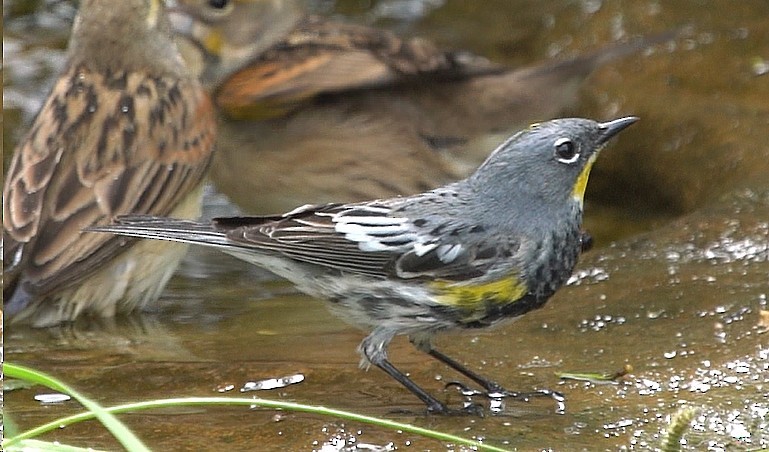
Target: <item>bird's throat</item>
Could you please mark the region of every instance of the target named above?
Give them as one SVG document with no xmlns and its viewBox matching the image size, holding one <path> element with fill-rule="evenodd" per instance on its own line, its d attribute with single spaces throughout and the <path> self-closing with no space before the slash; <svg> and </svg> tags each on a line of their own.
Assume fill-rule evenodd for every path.
<svg viewBox="0 0 769 452">
<path fill-rule="evenodd" d="M 584 196 L 590 172 L 593 165 L 597 157 L 597 153 L 594 153 L 589 159 L 585 165 L 581 172 L 577 178 L 572 192 L 572 198 L 576 200 L 582 208 L 584 201 Z"/>
</svg>

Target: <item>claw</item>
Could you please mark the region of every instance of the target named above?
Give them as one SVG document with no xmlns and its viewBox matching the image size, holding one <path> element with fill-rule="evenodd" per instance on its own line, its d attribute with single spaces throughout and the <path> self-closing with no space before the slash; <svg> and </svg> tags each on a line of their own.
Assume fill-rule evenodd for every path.
<svg viewBox="0 0 769 452">
<path fill-rule="evenodd" d="M 477 395 L 487 395 L 484 392 L 471 388 L 464 384 L 458 381 L 452 381 L 445 384 L 444 390 L 452 387 L 456 387 L 460 393 L 464 396 L 469 397 Z"/>
<path fill-rule="evenodd" d="M 464 402 L 461 409 L 452 409 L 443 404 L 439 404 L 428 406 L 427 409 L 428 413 L 432 415 L 453 416 L 465 416 L 470 415 L 484 417 L 484 408 L 479 404 L 471 402 Z M 456 386 L 463 386 L 459 382 Z M 446 386 L 453 385 L 454 384 L 450 384 Z"/>
<path fill-rule="evenodd" d="M 452 381 L 445 384 L 445 389 L 456 387 L 461 395 L 466 397 L 481 396 L 488 398 L 491 402 L 491 412 L 501 412 L 499 405 L 504 399 L 516 399 L 528 402 L 535 397 L 550 397 L 557 403 L 556 412 L 562 415 L 565 411 L 565 397 L 562 393 L 548 389 L 543 389 L 527 392 L 510 391 L 496 384 L 490 384 L 489 388 L 486 392 L 471 388 L 459 381 Z M 466 407 L 462 411 L 466 414 L 471 414 Z M 447 414 L 459 414 L 457 413 L 444 413 Z M 468 404 L 470 406 L 475 404 Z"/>
<path fill-rule="evenodd" d="M 471 402 L 464 403 L 462 408 L 458 409 L 447 408 L 445 405 L 441 407 L 428 407 L 428 412 L 431 414 L 449 416 L 468 416 L 468 415 L 481 417 L 485 416 L 484 408 L 479 404 Z"/>
<path fill-rule="evenodd" d="M 485 417 L 484 407 L 479 404 L 469 402 L 464 404 L 462 409 L 460 410 L 461 414 L 478 416 L 479 417 Z"/>
<path fill-rule="evenodd" d="M 503 388 L 495 388 L 495 391 L 489 391 L 486 395 L 491 398 L 518 398 L 527 402 L 534 397 L 549 397 L 553 399 L 557 402 L 565 402 L 565 397 L 562 393 L 548 389 L 543 389 L 530 392 L 525 392 L 509 391 Z"/>
</svg>

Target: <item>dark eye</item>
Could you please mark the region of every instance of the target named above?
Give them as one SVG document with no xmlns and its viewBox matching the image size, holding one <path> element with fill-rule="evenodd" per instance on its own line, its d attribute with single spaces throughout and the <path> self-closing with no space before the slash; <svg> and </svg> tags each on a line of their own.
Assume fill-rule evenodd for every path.
<svg viewBox="0 0 769 452">
<path fill-rule="evenodd" d="M 555 157 L 559 162 L 568 164 L 573 163 L 579 159 L 579 153 L 576 146 L 570 139 L 566 138 L 561 138 L 556 141 L 554 145 L 555 151 Z"/>
<path fill-rule="evenodd" d="M 222 9 L 226 7 L 229 3 L 229 0 L 208 0 L 208 5 L 213 8 L 218 9 Z"/>
</svg>

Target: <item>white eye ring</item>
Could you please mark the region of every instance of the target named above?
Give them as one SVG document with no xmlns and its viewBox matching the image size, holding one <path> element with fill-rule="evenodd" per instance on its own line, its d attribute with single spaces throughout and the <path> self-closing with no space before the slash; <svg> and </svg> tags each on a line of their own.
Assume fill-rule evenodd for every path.
<svg viewBox="0 0 769 452">
<path fill-rule="evenodd" d="M 554 145 L 555 153 L 555 157 L 557 161 L 566 164 L 571 164 L 579 160 L 580 154 L 577 150 L 577 146 L 571 139 L 563 137 L 555 141 Z"/>
</svg>

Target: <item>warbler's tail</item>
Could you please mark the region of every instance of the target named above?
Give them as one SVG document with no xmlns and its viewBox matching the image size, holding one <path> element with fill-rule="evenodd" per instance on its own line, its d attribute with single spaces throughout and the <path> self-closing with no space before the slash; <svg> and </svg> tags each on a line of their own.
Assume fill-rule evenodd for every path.
<svg viewBox="0 0 769 452">
<path fill-rule="evenodd" d="M 82 230 L 89 232 L 114 233 L 119 235 L 149 239 L 172 241 L 226 249 L 233 248 L 233 243 L 228 240 L 225 231 L 217 230 L 212 223 L 201 223 L 193 221 L 143 215 L 122 215 L 115 218 L 114 224 L 88 227 Z"/>
</svg>

